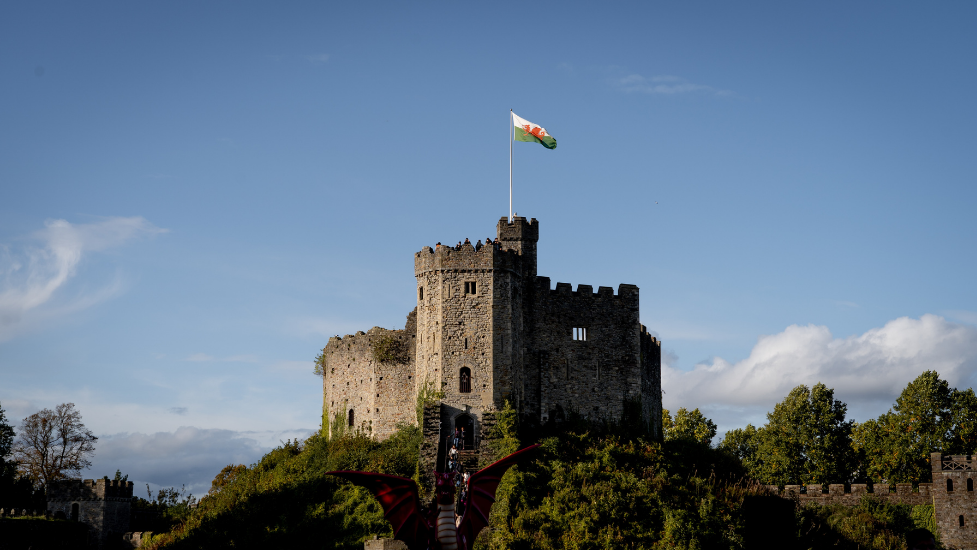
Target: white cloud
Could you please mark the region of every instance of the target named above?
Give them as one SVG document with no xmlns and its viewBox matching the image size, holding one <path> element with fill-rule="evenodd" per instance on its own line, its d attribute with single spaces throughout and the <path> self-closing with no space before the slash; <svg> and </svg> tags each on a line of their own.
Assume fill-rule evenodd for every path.
<svg viewBox="0 0 977 550">
<path fill-rule="evenodd" d="M 734 94 L 730 91 L 719 89 L 710 86 L 692 83 L 683 78 L 669 75 L 660 75 L 647 77 L 637 74 L 630 74 L 617 80 L 615 84 L 623 91 L 630 93 L 636 92 L 641 93 L 663 95 L 671 95 L 687 93 L 701 93 L 718 96 L 728 96 Z"/>
<path fill-rule="evenodd" d="M 140 236 L 167 232 L 141 217 L 115 217 L 88 224 L 72 224 L 64 220 L 47 220 L 43 230 L 38 231 L 26 240 L 29 244 L 13 252 L 8 244 L 0 249 L 0 341 L 8 339 L 18 332 L 40 321 L 62 316 L 91 306 L 121 292 L 123 285 L 119 279 L 96 291 L 77 296 L 70 300 L 56 305 L 52 303 L 56 293 L 74 276 L 81 261 L 89 253 L 103 251 L 120 246 Z"/>
<path fill-rule="evenodd" d="M 326 63 L 329 59 L 329 55 L 325 53 L 320 53 L 318 54 L 306 55 L 307 60 L 313 63 Z"/>
<path fill-rule="evenodd" d="M 769 411 L 800 383 L 810 386 L 820 382 L 835 390 L 835 397 L 847 403 L 851 415 L 860 421 L 888 410 L 904 387 L 925 370 L 935 370 L 954 387 L 970 388 L 977 379 L 977 327 L 949 322 L 944 317 L 928 314 L 918 319 L 901 317 L 860 335 L 835 339 L 826 326 L 790 326 L 780 333 L 760 338 L 748 357 L 734 364 L 718 357 L 684 372 L 663 364 L 662 378 L 665 408 L 697 407 L 710 412 L 723 430 L 738 427 L 749 421 L 763 423 L 763 413 Z"/>
</svg>

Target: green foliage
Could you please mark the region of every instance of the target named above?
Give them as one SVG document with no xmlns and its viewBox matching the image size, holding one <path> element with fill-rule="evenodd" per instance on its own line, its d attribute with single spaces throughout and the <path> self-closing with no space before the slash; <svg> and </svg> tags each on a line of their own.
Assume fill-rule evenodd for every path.
<svg viewBox="0 0 977 550">
<path fill-rule="evenodd" d="M 364 470 L 409 477 L 415 473 L 422 432 L 415 426 L 402 425 L 397 433 L 381 443 L 359 434 L 352 434 L 329 440 L 315 434 L 303 443 L 289 442 L 267 454 L 261 461 L 248 467 L 231 465 L 225 468 L 214 479 L 211 490 L 171 532 L 154 535 L 147 548 L 314 548 L 361 549 L 365 539 L 373 535 L 392 536 L 391 529 L 375 499 L 366 490 L 323 473 L 332 470 Z"/>
<path fill-rule="evenodd" d="M 696 439 L 678 438 L 664 444 L 616 434 L 618 427 L 590 424 L 571 418 L 566 429 L 554 428 L 533 431 L 543 436 L 536 458 L 510 470 L 500 485 L 491 519 L 492 531 L 483 545 L 490 548 L 511 548 L 570 549 L 624 547 L 649 548 L 733 548 L 742 546 L 740 506 L 744 496 L 763 489 L 757 486 L 748 488 L 740 482 L 742 471 L 735 461 Z M 513 430 L 496 424 L 500 435 Z"/>
<path fill-rule="evenodd" d="M 5 412 L 0 405 L 0 507 L 5 509 L 16 508 L 41 509 L 45 508 L 45 497 L 43 488 L 35 487 L 29 478 L 18 475 L 18 462 L 11 459 L 15 434 L 13 427 L 8 424 Z"/>
<path fill-rule="evenodd" d="M 409 357 L 407 357 L 407 349 L 401 340 L 388 333 L 384 333 L 373 341 L 371 345 L 371 352 L 374 361 L 378 363 L 405 363 L 409 362 Z"/>
<path fill-rule="evenodd" d="M 325 374 L 324 367 L 325 369 L 325 348 L 319 352 L 315 358 L 314 363 L 314 370 L 313 374 L 320 376 L 324 376 Z"/>
<path fill-rule="evenodd" d="M 673 420 L 667 408 L 662 413 L 665 441 L 683 440 L 694 441 L 704 444 L 708 446 L 717 433 L 717 427 L 711 419 L 705 417 L 697 408 L 691 411 L 684 408 L 679 408 Z"/>
<path fill-rule="evenodd" d="M 906 533 L 917 528 L 925 528 L 936 534 L 937 530 L 933 514 L 933 506 L 913 506 L 891 503 L 867 496 L 855 507 L 836 505 L 822 506 L 810 505 L 798 511 L 798 526 L 801 536 L 802 548 L 819 548 L 832 547 L 875 550 L 903 550 Z"/>
<path fill-rule="evenodd" d="M 952 454 L 969 454 L 977 451 L 977 400 L 972 389 L 960 391 L 953 388 L 934 371 L 926 371 L 909 384 L 901 393 L 892 409 L 876 419 L 869 420 L 855 427 L 852 438 L 854 447 L 862 457 L 861 470 L 865 478 L 890 482 L 931 482 L 932 478 L 929 460 L 931 451 Z"/>
<path fill-rule="evenodd" d="M 751 477 L 766 484 L 782 485 L 787 484 L 843 483 L 852 481 L 852 473 L 856 467 L 855 453 L 851 446 L 852 421 L 846 420 L 847 405 L 834 398 L 833 390 L 818 382 L 812 389 L 802 385 L 798 386 L 767 415 L 768 423 L 759 430 L 750 425 L 745 428 L 728 432 L 719 447 L 742 460 Z"/>
<path fill-rule="evenodd" d="M 440 402 L 446 395 L 442 389 L 436 389 L 434 382 L 426 378 L 423 384 L 420 385 L 416 400 L 416 413 L 418 426 L 422 426 L 424 409 L 426 405 Z"/>
</svg>

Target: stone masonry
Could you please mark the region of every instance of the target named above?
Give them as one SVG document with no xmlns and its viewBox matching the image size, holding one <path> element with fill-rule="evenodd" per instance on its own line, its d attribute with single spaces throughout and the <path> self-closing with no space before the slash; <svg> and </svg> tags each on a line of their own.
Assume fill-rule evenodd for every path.
<svg viewBox="0 0 977 550">
<path fill-rule="evenodd" d="M 435 250 L 427 245 L 414 255 L 417 305 L 403 330 L 372 329 L 365 333 L 331 338 L 323 351 L 324 430 L 329 433 L 338 418 L 348 427 L 385 439 L 395 430 L 398 422 L 418 423 L 416 405 L 419 393 L 442 392 L 439 440 L 464 425 L 468 445 L 478 449 L 487 432 L 482 421 L 509 401 L 527 423 L 559 422 L 573 411 L 591 419 L 622 420 L 627 410 L 638 412 L 627 420 L 654 437 L 661 438 L 661 344 L 639 321 L 639 288 L 624 283 L 615 291 L 610 287 L 573 286 L 537 276 L 537 247 L 540 226 L 536 219 L 517 218 L 499 220 L 495 233 L 502 246 L 442 246 Z M 397 352 L 378 360 L 378 342 L 395 340 Z"/>
<path fill-rule="evenodd" d="M 62 480 L 47 483 L 47 507 L 53 516 L 63 512 L 65 518 L 82 522 L 89 526 L 99 548 L 105 548 L 111 538 L 121 538 L 122 534 L 128 531 L 133 491 L 133 482 L 121 482 L 105 478 L 96 480 Z"/>
<path fill-rule="evenodd" d="M 936 519 L 944 545 L 963 550 L 977 550 L 977 494 L 974 489 L 977 482 L 977 456 L 967 455 L 944 455 L 933 453 L 930 460 L 933 474 L 932 495 L 936 513 Z"/>
</svg>

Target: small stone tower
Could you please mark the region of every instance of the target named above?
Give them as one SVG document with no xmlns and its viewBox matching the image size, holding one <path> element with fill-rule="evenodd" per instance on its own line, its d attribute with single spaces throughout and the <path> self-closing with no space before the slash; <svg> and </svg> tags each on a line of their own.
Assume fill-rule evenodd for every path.
<svg viewBox="0 0 977 550">
<path fill-rule="evenodd" d="M 46 487 L 47 497 L 47 508 L 53 514 L 59 517 L 62 512 L 65 518 L 78 521 L 89 525 L 100 549 L 105 548 L 111 538 L 121 538 L 122 534 L 128 531 L 133 493 L 133 482 L 122 482 L 105 478 L 96 480 L 62 480 L 49 482 Z"/>
<path fill-rule="evenodd" d="M 932 492 L 937 524 L 940 531 L 941 541 L 945 546 L 962 549 L 977 549 L 977 493 L 974 486 L 977 482 L 977 456 L 967 455 L 943 455 L 939 453 L 931 453 L 932 483 Z"/>
</svg>

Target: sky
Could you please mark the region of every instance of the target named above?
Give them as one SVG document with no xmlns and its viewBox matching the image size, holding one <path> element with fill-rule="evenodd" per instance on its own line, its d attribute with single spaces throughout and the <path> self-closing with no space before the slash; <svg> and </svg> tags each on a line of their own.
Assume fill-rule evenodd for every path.
<svg viewBox="0 0 977 550">
<path fill-rule="evenodd" d="M 977 40 L 974 3 L 615 2 L 599 3 L 317 2 L 7 3 L 0 11 L 0 404 L 12 421 L 72 401 L 99 439 L 88 478 L 124 472 L 141 487 L 186 486 L 199 497 L 224 465 L 253 462 L 280 443 L 319 429 L 322 397 L 312 360 L 330 337 L 376 327 L 401 328 L 414 303 L 413 254 L 424 246 L 485 238 L 508 212 L 509 110 L 543 127 L 559 141 L 556 150 L 518 141 L 513 148 L 513 210 L 541 223 L 538 272 L 557 283 L 640 286 L 641 322 L 662 339 L 664 406 L 699 408 L 724 431 L 756 423 L 797 384 L 827 383 L 858 422 L 880 415 L 911 380 L 929 368 L 961 390 L 977 383 L 977 188 Z"/>
</svg>

